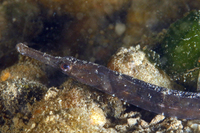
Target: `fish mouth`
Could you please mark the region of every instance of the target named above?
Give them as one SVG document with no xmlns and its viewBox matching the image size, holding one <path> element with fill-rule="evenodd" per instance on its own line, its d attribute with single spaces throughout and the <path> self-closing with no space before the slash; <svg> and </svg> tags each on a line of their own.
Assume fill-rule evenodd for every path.
<svg viewBox="0 0 200 133">
<path fill-rule="evenodd" d="M 25 43 L 18 43 L 16 46 L 17 51 L 21 54 L 25 56 L 27 56 L 35 59 L 46 64 L 51 66 L 55 68 L 59 68 L 60 66 L 61 61 L 62 63 L 62 57 L 58 57 L 52 56 L 50 55 L 39 51 L 28 47 Z"/>
</svg>

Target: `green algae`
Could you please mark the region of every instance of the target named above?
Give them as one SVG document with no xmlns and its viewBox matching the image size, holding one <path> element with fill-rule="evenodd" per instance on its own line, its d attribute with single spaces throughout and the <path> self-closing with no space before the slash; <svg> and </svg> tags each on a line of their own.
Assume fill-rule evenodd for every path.
<svg viewBox="0 0 200 133">
<path fill-rule="evenodd" d="M 172 24 L 170 26 L 164 38 L 161 42 L 161 48 L 158 53 L 160 54 L 161 68 L 167 72 L 172 78 L 176 80 L 183 85 L 187 85 L 184 87 L 189 87 L 196 88 L 198 76 L 198 68 L 200 64 L 199 60 L 200 54 L 200 37 L 199 39 L 200 33 L 200 11 L 195 10 L 188 13 L 186 16 Z M 187 76 L 190 75 L 189 77 Z"/>
<path fill-rule="evenodd" d="M 200 56 L 200 37 L 199 39 L 200 31 L 200 22 L 199 24 L 200 18 L 200 11 L 192 11 L 185 17 L 179 20 L 172 24 L 168 30 L 166 35 L 162 43 L 162 54 L 161 52 L 162 58 L 161 58 L 163 65 L 162 63 L 162 67 L 166 70 L 167 73 L 172 74 L 177 74 L 188 71 L 189 70 L 199 66 L 199 64 L 198 60 Z"/>
</svg>

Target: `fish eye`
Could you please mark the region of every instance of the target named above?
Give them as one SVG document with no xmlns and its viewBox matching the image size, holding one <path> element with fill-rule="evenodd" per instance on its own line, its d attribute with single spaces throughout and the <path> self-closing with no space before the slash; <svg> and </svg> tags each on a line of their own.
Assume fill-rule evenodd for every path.
<svg viewBox="0 0 200 133">
<path fill-rule="evenodd" d="M 67 64 L 64 63 L 60 65 L 60 66 L 63 71 L 67 71 L 71 70 L 71 66 Z"/>
</svg>

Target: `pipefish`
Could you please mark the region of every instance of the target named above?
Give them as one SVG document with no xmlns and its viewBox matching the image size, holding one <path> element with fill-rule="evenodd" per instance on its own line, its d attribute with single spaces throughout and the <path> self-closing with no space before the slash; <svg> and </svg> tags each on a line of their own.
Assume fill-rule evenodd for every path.
<svg viewBox="0 0 200 133">
<path fill-rule="evenodd" d="M 174 90 L 162 87 L 148 83 L 130 76 L 111 70 L 104 66 L 89 62 L 81 60 L 75 58 L 70 56 L 64 57 L 60 57 L 54 56 L 38 51 L 34 49 L 30 48 L 23 43 L 16 44 L 17 51 L 23 55 L 33 58 L 60 70 L 65 74 L 84 84 L 91 86 L 101 91 L 111 95 L 117 97 L 122 100 L 138 107 L 149 111 L 167 116 L 180 118 L 185 119 L 200 119 L 200 93 L 187 92 L 183 91 Z"/>
</svg>

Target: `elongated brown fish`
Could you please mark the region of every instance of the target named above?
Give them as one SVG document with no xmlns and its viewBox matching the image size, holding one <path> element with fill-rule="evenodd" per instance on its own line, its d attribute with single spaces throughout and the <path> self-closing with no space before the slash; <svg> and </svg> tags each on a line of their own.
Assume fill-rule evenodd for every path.
<svg viewBox="0 0 200 133">
<path fill-rule="evenodd" d="M 85 61 L 80 60 L 73 57 L 55 57 L 45 53 L 30 48 L 23 43 L 19 43 L 16 47 L 18 51 L 23 55 L 36 59 L 55 68 L 59 69 L 64 73 L 82 83 L 93 87 L 127 102 L 143 109 L 160 114 L 173 117 L 188 119 L 200 119 L 200 93 L 196 93 L 173 90 L 157 86 L 132 77 L 124 74 L 113 71 L 103 66 L 93 63 Z"/>
</svg>

